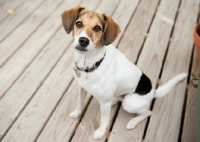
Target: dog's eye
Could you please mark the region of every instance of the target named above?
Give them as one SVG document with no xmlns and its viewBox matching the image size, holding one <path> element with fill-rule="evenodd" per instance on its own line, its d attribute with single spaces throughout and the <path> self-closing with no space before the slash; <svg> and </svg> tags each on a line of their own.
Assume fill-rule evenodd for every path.
<svg viewBox="0 0 200 142">
<path fill-rule="evenodd" d="M 95 26 L 94 29 L 95 33 L 96 32 L 102 31 L 101 30 L 100 26 Z"/>
<path fill-rule="evenodd" d="M 79 21 L 77 23 L 76 21 L 76 25 L 79 29 L 80 28 L 84 25 L 81 24 L 83 23 Z"/>
</svg>

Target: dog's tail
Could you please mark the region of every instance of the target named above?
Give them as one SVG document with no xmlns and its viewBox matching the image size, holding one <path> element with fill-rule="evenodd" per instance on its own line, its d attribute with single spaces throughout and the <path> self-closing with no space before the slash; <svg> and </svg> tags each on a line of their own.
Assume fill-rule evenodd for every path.
<svg viewBox="0 0 200 142">
<path fill-rule="evenodd" d="M 177 84 L 188 76 L 188 75 L 187 73 L 183 73 L 181 74 L 180 74 L 171 79 L 165 84 L 162 86 L 161 86 L 156 90 L 155 95 L 154 97 L 157 98 L 163 97 L 164 96 L 170 92 Z"/>
</svg>

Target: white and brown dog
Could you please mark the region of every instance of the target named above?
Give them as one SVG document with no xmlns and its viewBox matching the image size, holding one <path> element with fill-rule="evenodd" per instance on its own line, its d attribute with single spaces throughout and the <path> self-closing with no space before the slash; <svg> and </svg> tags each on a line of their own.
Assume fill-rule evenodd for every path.
<svg viewBox="0 0 200 142">
<path fill-rule="evenodd" d="M 102 138 L 106 131 L 106 128 L 109 122 L 109 118 L 112 105 L 116 104 L 118 101 L 122 101 L 122 105 L 125 110 L 130 113 L 137 113 L 139 115 L 129 121 L 126 127 L 128 129 L 132 129 L 139 123 L 146 118 L 151 115 L 151 111 L 149 110 L 152 99 L 164 96 L 171 91 L 176 84 L 187 77 L 186 73 L 178 75 L 156 90 L 153 87 L 149 79 L 140 69 L 127 59 L 125 55 L 118 50 L 111 44 L 117 37 L 120 30 L 119 26 L 114 22 L 112 18 L 104 14 L 89 11 L 81 7 L 80 7 L 63 12 L 62 16 L 62 20 L 64 28 L 68 34 L 72 31 L 72 34 L 74 38 L 75 54 L 75 60 L 74 75 L 80 85 L 78 103 L 76 109 L 69 116 L 73 118 L 77 118 L 81 114 L 82 108 L 87 92 L 91 93 L 98 101 L 100 103 L 101 119 L 99 128 L 94 133 L 93 138 L 98 139 Z"/>
</svg>

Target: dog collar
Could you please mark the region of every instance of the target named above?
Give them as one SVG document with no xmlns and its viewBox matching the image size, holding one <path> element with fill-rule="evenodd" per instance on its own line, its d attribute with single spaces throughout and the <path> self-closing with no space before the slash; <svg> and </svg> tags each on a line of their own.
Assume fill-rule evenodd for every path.
<svg viewBox="0 0 200 142">
<path fill-rule="evenodd" d="M 106 51 L 104 55 L 99 61 L 98 61 L 94 63 L 92 67 L 88 68 L 90 67 L 82 68 L 78 67 L 77 62 L 75 64 L 75 68 L 81 71 L 83 71 L 87 73 L 90 72 L 92 72 L 97 69 L 100 65 L 102 61 L 103 61 L 106 54 Z"/>
</svg>

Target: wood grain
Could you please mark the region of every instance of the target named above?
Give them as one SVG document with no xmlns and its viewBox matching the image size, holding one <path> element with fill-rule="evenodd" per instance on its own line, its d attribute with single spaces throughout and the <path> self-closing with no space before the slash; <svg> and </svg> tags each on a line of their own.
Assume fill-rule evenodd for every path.
<svg viewBox="0 0 200 142">
<path fill-rule="evenodd" d="M 29 15 L 41 5 L 45 1 L 39 0 L 35 0 L 34 2 L 29 0 L 22 4 L 19 10 L 18 8 L 12 15 L 11 15 L 5 20 L 0 22 L 0 42 L 2 42 L 5 37 L 13 31 L 11 30 L 13 30 L 20 25 L 20 23 L 26 19 L 26 18 L 30 16 Z"/>
<path fill-rule="evenodd" d="M 168 42 L 173 25 L 173 23 L 179 3 L 179 1 L 167 0 L 162 0 L 156 13 L 156 15 L 150 28 L 150 30 L 142 51 L 139 57 L 137 65 L 151 80 L 154 86 L 156 85 L 159 74 L 162 66 L 162 62 L 166 51 Z M 140 123 L 137 127 L 130 131 L 125 130 L 125 123 L 128 123 L 128 121 L 124 122 L 118 120 L 120 119 L 124 121 L 128 119 L 129 120 L 134 117 L 134 116 L 135 115 L 126 113 L 126 115 L 123 114 L 122 109 L 120 109 L 112 130 L 111 136 L 108 141 L 110 142 L 114 142 L 118 140 L 122 140 L 124 139 L 128 140 L 132 139 L 137 142 L 141 142 L 146 124 L 146 120 Z M 127 132 L 123 132 L 124 135 L 115 135 L 115 137 L 112 136 L 113 133 L 122 133 L 123 130 Z"/>
<path fill-rule="evenodd" d="M 197 122 L 197 88 L 191 88 L 193 87 L 189 88 L 187 95 L 187 102 L 186 106 L 184 124 L 182 132 L 182 142 L 197 142 L 197 125 L 198 127 Z"/>
<path fill-rule="evenodd" d="M 99 140 L 94 140 L 93 137 L 93 132 L 98 128 L 100 121 L 101 116 L 100 115 L 100 108 L 99 104 L 97 100 L 93 98 L 90 103 L 82 119 L 81 120 L 80 124 L 79 124 L 74 136 L 73 137 L 71 142 L 77 142 L 81 141 L 82 142 L 95 142 L 93 141 L 101 142 L 105 141 L 108 134 L 109 134 L 108 131 L 114 118 L 114 116 L 117 110 L 117 105 L 113 106 L 111 110 L 110 118 L 110 122 L 106 133 L 103 138 L 102 138 Z"/>
<path fill-rule="evenodd" d="M 78 119 L 73 119 L 69 117 L 70 112 L 72 112 L 76 106 L 78 94 L 78 83 L 75 81 L 74 80 L 65 94 L 63 98 L 57 107 L 44 129 L 37 140 L 37 142 L 64 142 L 69 141 L 73 134 L 76 129 L 77 124 L 78 125 L 81 118 L 80 116 Z M 91 95 L 88 94 L 85 101 L 83 110 L 85 110 L 91 98 Z"/>
<path fill-rule="evenodd" d="M 139 2 L 139 0 L 121 0 L 118 7 L 117 7 L 116 11 L 113 15 L 112 17 L 117 23 L 118 24 L 120 25 L 120 29 L 121 31 L 118 36 L 112 44 L 115 46 L 117 46 L 125 30 L 125 29 L 129 22 L 131 17 L 132 17 L 133 14 L 136 9 Z"/>
<path fill-rule="evenodd" d="M 41 87 L 39 89 L 28 105 L 26 107 L 20 115 L 16 122 L 13 125 L 2 141 L 3 142 L 11 141 L 30 142 L 35 141 L 35 140 L 44 126 L 49 117 L 65 91 L 66 87 L 68 87 L 73 78 L 73 76 L 68 74 L 71 73 L 72 67 L 73 67 L 71 63 L 73 59 L 73 57 L 72 48 L 68 50 L 70 51 L 65 53 L 60 61 L 56 66 L 52 72 Z"/>
<path fill-rule="evenodd" d="M 141 0 L 136 11 L 127 28 L 120 42 L 119 43 L 118 48 L 121 52 L 125 54 L 131 62 L 135 63 L 140 51 L 142 47 L 143 41 L 144 41 L 147 34 L 147 32 L 157 8 L 157 6 L 159 2 L 159 0 L 150 1 L 148 0 Z"/>
<path fill-rule="evenodd" d="M 66 43 L 67 43 L 71 42 L 72 38 L 69 37 L 69 38 L 64 41 L 63 40 L 63 36 L 67 34 L 64 32 L 66 31 L 62 30 L 55 35 L 50 42 L 45 48 L 25 71 L 11 88 L 1 100 L 0 107 L 0 117 L 1 115 L 0 124 L 0 134 L 3 135 L 13 122 L 18 116 L 26 105 L 49 74 L 49 73 L 55 65 L 56 63 L 67 47 Z M 17 105 L 14 104 L 19 104 Z"/>
<path fill-rule="evenodd" d="M 21 22 L 20 26 L 15 29 L 9 36 L 9 38 L 7 38 L 3 41 L 1 42 L 0 47 L 0 67 L 10 58 L 15 51 L 20 48 L 23 44 L 37 29 L 51 14 L 51 13 L 55 11 L 58 5 L 59 6 L 62 2 L 64 0 L 57 0 L 59 1 L 52 0 L 48 0 L 50 1 L 46 1 L 35 11 L 22 23 Z M 4 28 L 6 28 L 2 30 L 7 31 L 9 30 L 5 29 L 10 27 L 3 27 L 3 25 L 1 25 L 0 27 Z M 35 41 L 31 43 L 34 45 Z M 8 21 L 8 19 L 4 20 L 7 21 Z M 14 21 L 9 21 L 12 22 Z M 12 38 L 12 43 L 11 41 Z M 29 5 L 31 5 L 30 3 Z M 60 15 L 59 16 L 60 18 Z M 1 29 L 0 30 L 1 32 Z M 3 35 L 3 32 L 2 33 Z"/>
<path fill-rule="evenodd" d="M 1 23 L 3 19 L 4 20 L 10 16 L 12 16 L 7 13 L 8 8 L 9 9 L 13 9 L 14 11 L 14 12 L 21 6 L 24 1 L 25 0 L 16 0 L 18 1 L 14 0 L 6 0 L 6 2 L 1 4 L 1 1 L 0 4 L 0 21 Z"/>
<path fill-rule="evenodd" d="M 181 4 L 178 15 L 175 25 L 168 52 L 164 66 L 161 78 L 162 81 L 165 82 L 174 76 L 180 73 L 184 72 L 188 72 L 193 46 L 193 41 L 192 37 L 193 33 L 193 27 L 196 22 L 197 17 L 198 13 L 198 6 L 199 0 L 193 0 L 189 1 L 182 1 Z M 164 97 L 159 99 L 156 99 L 153 108 L 153 113 L 151 117 L 149 125 L 145 139 L 145 141 L 161 142 L 174 142 L 178 141 L 180 127 L 182 111 L 183 111 L 183 105 L 185 96 L 186 86 L 186 79 L 184 81 L 178 84 L 173 91 Z M 186 19 L 185 16 L 186 14 L 193 15 Z"/>
<path fill-rule="evenodd" d="M 197 109 L 197 97 L 198 89 L 191 86 L 188 89 L 187 98 L 185 114 L 184 122 L 182 132 L 182 142 L 197 142 Z M 191 73 L 194 73 L 198 72 L 199 67 L 200 63 L 197 58 L 195 51 L 194 50 L 194 54 L 192 68 Z M 192 80 L 192 76 L 190 76 L 190 80 Z M 197 80 L 196 83 L 198 83 Z"/>
<path fill-rule="evenodd" d="M 51 39 L 55 34 L 58 29 L 64 29 L 60 26 L 62 26 L 60 15 L 66 8 L 70 8 L 74 7 L 74 4 L 67 1 L 62 2 L 62 0 L 57 0 L 59 1 L 52 1 L 52 3 L 44 8 L 44 10 L 39 10 L 42 12 L 46 11 L 47 12 L 53 12 L 48 19 L 45 20 L 45 21 L 32 35 L 21 47 L 1 68 L 0 71 L 0 76 L 2 83 L 2 85 L 0 85 L 0 98 L 3 98 L 2 97 L 5 93 L 11 86 L 27 67 L 31 62 L 37 55 L 45 46 Z M 10 42 L 10 38 L 9 37 L 7 41 L 2 43 L 3 45 L 4 43 L 10 46 L 8 48 L 3 51 L 8 52 L 8 50 L 11 54 L 11 50 L 10 52 L 12 46 L 16 45 L 15 42 Z M 13 37 L 11 33 L 10 37 L 14 38 L 18 32 L 18 30 L 22 30 L 23 27 L 23 23 L 21 28 L 14 30 L 15 35 L 14 33 Z M 47 14 L 43 16 L 39 16 L 38 18 L 42 19 L 46 18 Z M 8 56 L 1 56 L 0 59 L 1 59 Z M 77 1 L 77 6 L 79 2 L 80 1 Z M 24 38 L 20 37 L 21 39 L 22 40 Z M 31 27 L 31 25 L 33 24 L 29 23 Z M 20 39 L 16 40 L 16 41 L 20 40 Z M 27 28 L 29 27 L 28 25 Z"/>
</svg>

